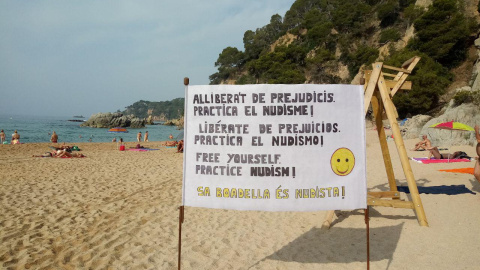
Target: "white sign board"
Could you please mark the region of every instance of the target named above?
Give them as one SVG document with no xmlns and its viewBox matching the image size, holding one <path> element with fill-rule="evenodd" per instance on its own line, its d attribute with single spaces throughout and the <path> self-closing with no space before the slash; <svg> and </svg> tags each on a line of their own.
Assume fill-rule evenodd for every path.
<svg viewBox="0 0 480 270">
<path fill-rule="evenodd" d="M 183 192 L 183 205 L 188 206 L 241 210 L 294 211 L 339 210 L 366 208 L 366 154 L 363 87 L 356 85 L 305 85 L 207 85 L 186 87 L 185 136 Z"/>
</svg>

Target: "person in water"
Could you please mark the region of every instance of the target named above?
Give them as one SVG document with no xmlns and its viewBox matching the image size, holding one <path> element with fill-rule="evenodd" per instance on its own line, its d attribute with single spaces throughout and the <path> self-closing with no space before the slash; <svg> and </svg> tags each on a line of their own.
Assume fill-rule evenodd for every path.
<svg viewBox="0 0 480 270">
<path fill-rule="evenodd" d="M 0 139 L 2 145 L 5 141 L 6 137 L 6 136 L 3 129 L 0 131 Z"/>
<path fill-rule="evenodd" d="M 142 134 L 141 132 L 138 132 L 137 137 L 137 142 L 141 142 Z"/>
<path fill-rule="evenodd" d="M 17 131 L 16 129 L 12 135 L 11 145 L 12 144 L 19 144 L 20 142 L 20 136 L 18 132 Z"/>
<path fill-rule="evenodd" d="M 148 134 L 149 136 L 148 131 L 146 131 L 144 137 L 144 142 L 148 142 L 149 141 L 148 138 Z"/>
<path fill-rule="evenodd" d="M 53 131 L 51 137 L 50 141 L 53 143 L 57 143 L 58 139 L 58 136 L 55 131 Z"/>
</svg>

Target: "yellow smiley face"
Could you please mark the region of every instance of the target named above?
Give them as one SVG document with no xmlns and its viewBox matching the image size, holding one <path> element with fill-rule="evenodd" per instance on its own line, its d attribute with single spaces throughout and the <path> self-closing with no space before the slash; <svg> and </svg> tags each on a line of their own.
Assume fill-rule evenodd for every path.
<svg viewBox="0 0 480 270">
<path fill-rule="evenodd" d="M 331 158 L 331 167 L 334 173 L 340 176 L 345 176 L 349 174 L 353 169 L 355 164 L 355 157 L 352 152 L 352 151 L 347 148 L 338 148 L 333 154 Z"/>
</svg>

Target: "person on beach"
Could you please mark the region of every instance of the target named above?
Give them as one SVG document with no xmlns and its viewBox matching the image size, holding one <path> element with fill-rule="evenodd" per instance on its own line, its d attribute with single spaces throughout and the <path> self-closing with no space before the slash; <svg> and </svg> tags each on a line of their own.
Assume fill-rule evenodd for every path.
<svg viewBox="0 0 480 270">
<path fill-rule="evenodd" d="M 53 131 L 51 137 L 50 141 L 53 143 L 57 143 L 58 139 L 58 136 L 55 131 Z"/>
<path fill-rule="evenodd" d="M 171 140 L 173 140 L 173 135 L 171 133 L 169 136 L 170 141 Z"/>
<path fill-rule="evenodd" d="M 413 149 L 411 149 L 411 151 L 428 150 L 431 148 L 432 148 L 431 143 L 432 142 L 428 139 L 427 135 L 423 135 L 422 138 L 423 140 L 415 144 L 415 148 Z"/>
<path fill-rule="evenodd" d="M 184 142 L 185 141 L 181 140 L 178 142 L 177 149 L 177 153 L 183 153 L 184 149 Z"/>
<path fill-rule="evenodd" d="M 141 132 L 138 132 L 137 137 L 137 142 L 141 142 L 142 134 Z"/>
<path fill-rule="evenodd" d="M 176 141 L 167 141 L 162 144 L 160 145 L 165 146 L 172 146 L 170 147 L 174 146 L 173 147 L 178 145 L 178 142 Z"/>
<path fill-rule="evenodd" d="M 479 125 L 475 125 L 474 130 L 475 128 L 475 134 L 477 142 L 476 148 L 477 158 L 474 168 L 474 175 L 478 182 L 479 181 L 480 183 L 480 129 Z"/>
<path fill-rule="evenodd" d="M 78 153 L 72 153 L 65 150 L 57 150 L 57 151 L 54 157 L 85 157 L 85 155 Z"/>
<path fill-rule="evenodd" d="M 116 142 L 117 141 L 115 136 L 112 140 L 112 142 Z"/>
<path fill-rule="evenodd" d="M 49 152 L 47 152 L 41 155 L 33 155 L 33 157 L 61 157 L 85 157 L 85 155 L 78 153 L 72 153 L 65 150 L 60 149 L 55 151 Z"/>
<path fill-rule="evenodd" d="M 144 142 L 148 142 L 149 141 L 148 138 L 148 131 L 146 131 L 144 137 Z"/>
<path fill-rule="evenodd" d="M 12 144 L 18 144 L 20 143 L 19 139 L 20 141 L 20 136 L 18 132 L 17 131 L 16 129 L 12 135 L 11 145 Z"/>
<path fill-rule="evenodd" d="M 6 137 L 6 136 L 3 129 L 0 131 L 0 138 L 1 144 L 4 144 Z"/>
<path fill-rule="evenodd" d="M 426 149 L 429 151 L 430 151 L 428 159 L 429 158 L 430 160 L 432 156 L 436 159 L 453 159 L 460 158 L 463 152 L 461 151 L 454 152 L 453 154 L 447 153 L 441 154 L 436 146 L 431 148 Z"/>
<path fill-rule="evenodd" d="M 72 152 L 73 148 L 73 146 L 71 146 L 65 145 L 65 141 L 63 144 L 63 145 L 56 147 L 52 147 L 54 146 L 50 147 L 53 148 L 57 151 L 60 150 L 64 150 L 68 152 Z"/>
</svg>

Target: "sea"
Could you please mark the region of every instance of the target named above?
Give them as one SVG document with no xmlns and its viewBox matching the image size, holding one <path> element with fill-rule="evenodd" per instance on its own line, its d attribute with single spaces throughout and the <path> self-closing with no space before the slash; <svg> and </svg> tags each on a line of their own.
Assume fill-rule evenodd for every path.
<svg viewBox="0 0 480 270">
<path fill-rule="evenodd" d="M 169 134 L 173 135 L 177 139 L 183 138 L 183 131 L 174 126 L 166 126 L 159 122 L 154 125 L 148 125 L 144 128 L 131 129 L 127 127 L 128 133 L 109 133 L 107 128 L 102 128 L 80 127 L 81 122 L 73 122 L 67 120 L 87 120 L 82 118 L 51 116 L 18 116 L 12 115 L 10 116 L 0 115 L 0 129 L 4 130 L 8 144 L 15 129 L 20 135 L 20 143 L 33 143 L 50 142 L 50 138 L 53 131 L 57 133 L 59 143 L 90 142 L 111 142 L 115 137 L 118 141 L 121 137 L 126 142 L 135 142 L 138 131 L 142 133 L 142 142 L 146 130 L 149 134 L 149 141 L 165 141 L 169 140 Z"/>
</svg>

